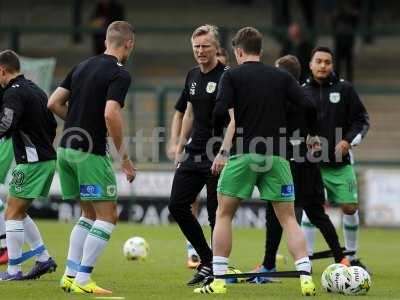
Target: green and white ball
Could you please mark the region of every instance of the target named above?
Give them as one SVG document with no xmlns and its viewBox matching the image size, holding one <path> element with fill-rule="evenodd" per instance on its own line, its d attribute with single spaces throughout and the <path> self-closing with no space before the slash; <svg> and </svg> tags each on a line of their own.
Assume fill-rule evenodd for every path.
<svg viewBox="0 0 400 300">
<path fill-rule="evenodd" d="M 351 278 L 352 276 L 349 271 L 347 267 L 343 268 L 339 268 L 335 270 L 331 273 L 331 279 L 333 283 L 333 290 L 342 294 L 346 294 L 349 293 L 351 286 Z"/>
<path fill-rule="evenodd" d="M 144 238 L 140 237 L 132 237 L 125 242 L 123 246 L 123 253 L 125 257 L 129 260 L 144 260 L 148 257 L 149 253 L 149 245 Z"/>
<path fill-rule="evenodd" d="M 330 293 L 332 292 L 336 292 L 336 291 L 332 278 L 332 273 L 336 270 L 343 268 L 346 268 L 346 266 L 342 264 L 336 263 L 334 264 L 332 264 L 327 267 L 322 274 L 321 279 L 321 283 L 323 287 L 325 290 L 326 291 Z"/>
<path fill-rule="evenodd" d="M 371 280 L 370 276 L 366 270 L 361 267 L 357 266 L 353 266 L 348 268 L 349 273 L 351 274 L 351 278 L 350 287 L 346 292 L 346 294 L 351 295 L 365 295 L 369 290 L 371 286 Z"/>
</svg>

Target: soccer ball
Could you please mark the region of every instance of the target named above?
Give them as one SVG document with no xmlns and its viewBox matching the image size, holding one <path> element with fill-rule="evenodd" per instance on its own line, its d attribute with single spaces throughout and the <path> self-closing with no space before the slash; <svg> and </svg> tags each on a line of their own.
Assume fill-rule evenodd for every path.
<svg viewBox="0 0 400 300">
<path fill-rule="evenodd" d="M 326 291 L 330 293 L 332 292 L 336 292 L 336 290 L 332 279 L 332 275 L 334 271 L 342 268 L 346 268 L 346 266 L 342 264 L 336 263 L 334 264 L 332 264 L 327 267 L 322 274 L 321 279 L 321 284 L 325 290 Z"/>
<path fill-rule="evenodd" d="M 343 268 L 339 268 L 335 270 L 331 273 L 331 279 L 333 283 L 333 290 L 342 294 L 348 294 L 350 290 L 351 286 L 351 278 L 352 276 L 349 271 L 347 267 Z"/>
<path fill-rule="evenodd" d="M 351 295 L 364 295 L 369 291 L 371 284 L 371 280 L 370 276 L 366 270 L 358 266 L 353 266 L 348 268 L 349 273 L 351 274 L 351 278 L 350 287 L 347 291 L 346 289 L 346 294 Z"/>
<path fill-rule="evenodd" d="M 145 239 L 141 237 L 132 237 L 126 241 L 123 247 L 123 253 L 125 257 L 129 260 L 145 260 L 149 254 L 149 246 Z"/>
</svg>

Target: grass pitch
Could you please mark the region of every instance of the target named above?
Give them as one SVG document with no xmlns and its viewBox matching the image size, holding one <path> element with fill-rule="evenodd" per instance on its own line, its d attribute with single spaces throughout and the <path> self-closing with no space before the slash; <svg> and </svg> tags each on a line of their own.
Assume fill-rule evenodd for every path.
<svg viewBox="0 0 400 300">
<path fill-rule="evenodd" d="M 93 273 L 93 279 L 101 286 L 113 290 L 113 297 L 123 297 L 127 299 L 196 299 L 204 298 L 233 299 L 302 299 L 298 279 L 284 279 L 279 283 L 260 285 L 240 284 L 228 286 L 228 293 L 224 295 L 194 295 L 191 288 L 184 285 L 194 272 L 186 268 L 186 252 L 184 239 L 177 226 L 156 227 L 142 226 L 125 223 L 120 223 L 117 227 L 105 252 L 100 259 Z M 367 296 L 362 296 L 362 299 L 400 299 L 400 288 L 399 273 L 400 265 L 399 252 L 400 248 L 399 244 L 400 230 L 363 229 L 361 233 L 360 255 L 365 263 L 373 269 L 372 287 Z M 41 221 L 38 225 L 51 255 L 55 258 L 59 266 L 56 273 L 48 274 L 36 281 L 12 282 L 0 282 L 0 300 L 23 299 L 41 299 L 45 300 L 97 298 L 91 295 L 76 296 L 64 293 L 58 286 L 58 282 L 63 272 L 70 232 L 73 227 L 73 223 L 64 223 Z M 235 229 L 233 253 L 230 260 L 231 264 L 243 271 L 249 271 L 262 260 L 265 237 L 265 230 L 251 229 Z M 133 236 L 142 236 L 149 242 L 151 252 L 147 261 L 143 262 L 126 261 L 122 254 L 122 246 L 125 240 Z M 349 296 L 325 293 L 320 284 L 320 276 L 325 267 L 334 262 L 330 259 L 315 261 L 313 265 L 314 279 L 317 285 L 317 299 L 342 299 Z M 278 270 L 293 270 L 293 262 L 289 255 L 284 241 L 279 252 L 285 255 L 288 259 L 286 265 L 282 260 L 278 264 Z M 319 235 L 317 242 L 317 250 L 326 250 L 327 248 Z M 33 261 L 28 261 L 24 266 L 25 271 L 32 265 Z M 0 271 L 4 270 L 6 266 L 1 266 Z"/>
</svg>

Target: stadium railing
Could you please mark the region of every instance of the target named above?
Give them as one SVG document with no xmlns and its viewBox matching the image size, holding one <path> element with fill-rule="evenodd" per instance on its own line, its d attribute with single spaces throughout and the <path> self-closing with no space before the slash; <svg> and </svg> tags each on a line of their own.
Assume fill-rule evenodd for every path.
<svg viewBox="0 0 400 300">
<path fill-rule="evenodd" d="M 30 34 L 61 34 L 70 35 L 73 37 L 78 34 L 92 34 L 96 32 L 100 32 L 103 30 L 90 27 L 58 26 L 53 25 L 49 26 L 39 25 L 41 26 L 28 25 L 0 25 L 0 33 L 9 35 L 9 47 L 19 52 L 21 35 Z M 189 26 L 137 26 L 135 30 L 139 33 L 154 34 L 165 34 L 188 33 L 192 32 L 195 27 Z M 392 25 L 376 25 L 370 28 L 361 26 L 357 28 L 357 34 L 363 35 L 367 33 L 376 36 L 398 36 L 400 32 L 400 25 L 390 24 Z M 287 28 L 271 26 L 263 26 L 257 28 L 262 32 L 280 39 L 284 36 L 286 36 Z M 220 26 L 221 44 L 227 47 L 229 35 L 240 28 L 236 26 Z M 307 32 L 311 36 L 333 34 L 333 29 L 318 27 L 318 29 Z"/>
</svg>

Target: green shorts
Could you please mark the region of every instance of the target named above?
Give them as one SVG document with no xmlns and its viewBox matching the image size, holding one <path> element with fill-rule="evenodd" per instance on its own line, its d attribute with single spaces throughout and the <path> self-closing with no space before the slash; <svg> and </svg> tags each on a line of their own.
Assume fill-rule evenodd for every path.
<svg viewBox="0 0 400 300">
<path fill-rule="evenodd" d="M 257 154 L 243 154 L 231 156 L 228 160 L 221 174 L 218 184 L 217 191 L 222 194 L 243 199 L 249 199 L 252 195 L 254 186 L 257 186 L 262 200 L 279 201 L 294 201 L 294 189 L 292 176 L 288 161 L 278 156 L 268 156 Z"/>
<path fill-rule="evenodd" d="M 12 140 L 11 138 L 2 138 L 4 139 L 0 139 L 0 184 L 4 184 L 8 173 L 11 167 L 14 157 L 13 147 Z"/>
<path fill-rule="evenodd" d="M 52 181 L 54 176 L 56 165 L 56 160 L 51 160 L 49 161 L 39 162 L 33 163 L 19 164 L 13 169 L 12 174 L 12 179 L 9 186 L 9 195 L 17 198 L 24 199 L 28 199 L 45 198 L 48 196 Z"/>
<path fill-rule="evenodd" d="M 358 203 L 357 181 L 353 166 L 351 165 L 346 165 L 339 167 L 321 167 L 321 172 L 323 180 L 324 185 L 327 191 L 327 196 L 329 201 L 333 203 L 340 204 L 354 204 Z"/>
<path fill-rule="evenodd" d="M 115 174 L 109 156 L 96 155 L 72 149 L 59 148 L 57 155 L 57 166 L 60 179 L 63 200 L 82 200 L 117 201 L 117 187 Z"/>
</svg>

